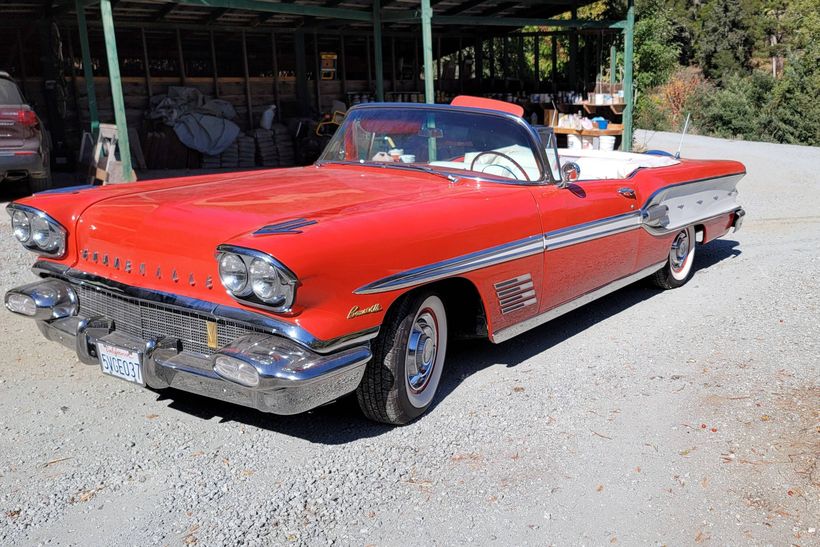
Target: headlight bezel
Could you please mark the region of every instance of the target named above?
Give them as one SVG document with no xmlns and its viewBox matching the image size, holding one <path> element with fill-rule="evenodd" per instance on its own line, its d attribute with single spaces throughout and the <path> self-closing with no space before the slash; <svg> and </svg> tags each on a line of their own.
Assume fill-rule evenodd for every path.
<svg viewBox="0 0 820 547">
<path fill-rule="evenodd" d="M 264 252 L 249 248 L 223 244 L 218 246 L 216 255 L 218 270 L 223 258 L 226 254 L 235 255 L 244 262 L 247 274 L 247 280 L 243 288 L 235 292 L 229 289 L 224 282 L 220 271 L 220 282 L 231 297 L 244 304 L 278 313 L 290 313 L 296 298 L 296 294 L 299 283 L 298 277 L 286 266 L 272 256 Z M 277 275 L 282 297 L 274 300 L 262 300 L 254 289 L 254 277 L 250 268 L 255 261 L 261 261 L 273 268 Z"/>
<path fill-rule="evenodd" d="M 51 216 L 39 209 L 26 205 L 11 203 L 5 208 L 11 217 L 12 228 L 15 232 L 15 239 L 19 242 L 28 250 L 46 257 L 59 259 L 65 256 L 67 249 L 67 230 Z M 36 242 L 34 236 L 34 219 L 47 223 L 49 236 L 45 243 L 41 245 Z M 25 216 L 28 222 L 28 228 L 26 240 L 21 240 L 16 234 L 15 214 Z"/>
</svg>

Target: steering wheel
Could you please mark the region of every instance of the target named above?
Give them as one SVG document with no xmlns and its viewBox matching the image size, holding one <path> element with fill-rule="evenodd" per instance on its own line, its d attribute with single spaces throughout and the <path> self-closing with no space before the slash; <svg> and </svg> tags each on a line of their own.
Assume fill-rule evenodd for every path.
<svg viewBox="0 0 820 547">
<path fill-rule="evenodd" d="M 476 155 L 471 162 L 469 170 L 473 171 L 478 159 L 485 155 L 496 155 L 501 157 L 513 164 L 523 174 L 524 178 L 527 182 L 531 182 L 531 180 L 522 166 L 515 160 L 506 154 L 496 151 L 483 151 Z M 494 166 L 504 168 L 514 176 L 516 175 L 508 168 L 499 164 L 487 164 Z"/>
</svg>

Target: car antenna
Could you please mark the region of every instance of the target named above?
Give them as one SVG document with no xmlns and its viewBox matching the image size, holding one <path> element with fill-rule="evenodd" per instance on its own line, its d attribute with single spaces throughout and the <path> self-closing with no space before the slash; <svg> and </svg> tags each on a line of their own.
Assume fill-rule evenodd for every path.
<svg viewBox="0 0 820 547">
<path fill-rule="evenodd" d="M 687 112 L 687 116 L 685 122 L 678 149 L 674 155 L 675 159 L 680 159 L 681 151 L 684 139 L 686 135 L 689 126 L 691 114 L 690 112 Z"/>
</svg>

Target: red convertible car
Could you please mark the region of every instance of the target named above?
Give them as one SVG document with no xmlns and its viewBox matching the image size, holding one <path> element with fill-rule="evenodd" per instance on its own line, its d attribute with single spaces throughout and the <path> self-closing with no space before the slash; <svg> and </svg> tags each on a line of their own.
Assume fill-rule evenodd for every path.
<svg viewBox="0 0 820 547">
<path fill-rule="evenodd" d="M 374 420 L 401 425 L 419 416 L 431 405 L 444 370 L 448 341 L 457 336 L 484 337 L 497 344 L 644 277 L 665 289 L 681 286 L 690 278 L 696 247 L 740 227 L 745 212 L 738 206 L 736 185 L 746 169 L 735 161 L 681 160 L 665 155 L 558 149 L 550 129 L 530 126 L 515 105 L 474 98 L 460 98 L 451 105 L 369 104 L 353 108 L 315 166 L 49 191 L 9 204 L 15 238 L 39 257 L 32 268 L 39 281 L 7 291 L 4 304 L 12 312 L 33 318 L 44 336 L 76 350 L 81 361 L 100 366 L 103 373 L 155 389 L 174 388 L 278 414 L 300 413 L 355 392 L 363 412 Z"/>
</svg>

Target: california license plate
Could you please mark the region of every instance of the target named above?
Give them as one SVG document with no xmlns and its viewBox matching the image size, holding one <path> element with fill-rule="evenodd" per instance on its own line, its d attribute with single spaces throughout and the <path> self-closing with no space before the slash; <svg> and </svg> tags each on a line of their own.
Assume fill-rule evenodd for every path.
<svg viewBox="0 0 820 547">
<path fill-rule="evenodd" d="M 142 363 L 140 352 L 135 351 L 115 346 L 102 342 L 98 342 L 97 346 L 100 364 L 103 373 L 137 384 L 144 385 L 142 373 Z"/>
</svg>

